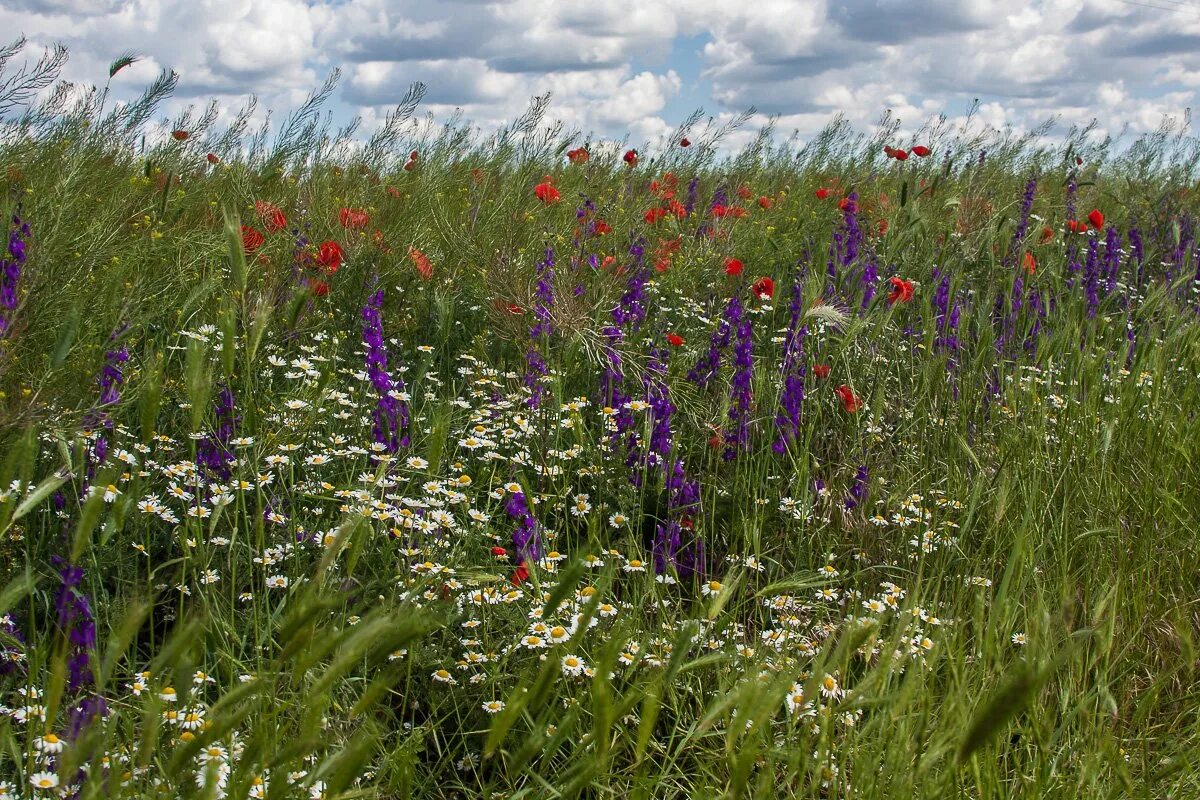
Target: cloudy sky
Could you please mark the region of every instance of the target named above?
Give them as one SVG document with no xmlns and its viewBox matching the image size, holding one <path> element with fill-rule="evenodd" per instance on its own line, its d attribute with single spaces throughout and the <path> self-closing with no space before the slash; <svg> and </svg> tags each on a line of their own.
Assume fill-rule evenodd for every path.
<svg viewBox="0 0 1200 800">
<path fill-rule="evenodd" d="M 117 76 L 117 91 L 131 97 L 163 67 L 178 71 L 181 83 L 172 109 L 216 96 L 232 112 L 250 92 L 278 115 L 295 106 L 336 65 L 345 73 L 334 105 L 339 115 L 362 114 L 368 132 L 414 80 L 429 85 L 423 109 L 443 120 L 456 109 L 484 129 L 516 117 L 535 93 L 553 92 L 552 115 L 574 128 L 638 142 L 654 141 L 698 107 L 719 119 L 755 106 L 760 121 L 779 114 L 778 132 L 812 134 L 839 111 L 864 130 L 889 107 L 910 128 L 939 111 L 955 118 L 979 97 L 983 122 L 1024 128 L 1057 114 L 1068 124 L 1098 119 L 1106 133 L 1155 129 L 1165 113 L 1177 116 L 1193 104 L 1200 81 L 1200 0 L 746 0 L 220 0 L 5 0 L 0 7 L 0 30 L 25 34 L 35 46 L 61 41 L 72 51 L 65 77 L 82 82 L 103 81 L 108 63 L 126 49 L 144 56 L 141 62 Z"/>
</svg>

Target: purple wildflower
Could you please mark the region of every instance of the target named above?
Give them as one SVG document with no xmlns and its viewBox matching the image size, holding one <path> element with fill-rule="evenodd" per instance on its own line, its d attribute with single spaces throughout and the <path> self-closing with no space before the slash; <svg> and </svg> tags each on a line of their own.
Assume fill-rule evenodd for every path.
<svg viewBox="0 0 1200 800">
<path fill-rule="evenodd" d="M 18 287 L 27 258 L 26 242 L 30 235 L 30 227 L 14 213 L 8 240 L 7 247 L 0 258 L 0 337 L 5 336 L 12 327 L 14 314 L 19 301 Z"/>
<path fill-rule="evenodd" d="M 519 491 L 511 494 L 506 506 L 506 513 L 517 522 L 517 527 L 514 531 L 513 538 L 514 546 L 517 552 L 519 561 L 529 561 L 536 562 L 541 556 L 540 528 L 529 509 L 524 493 Z"/>
<path fill-rule="evenodd" d="M 363 340 L 367 347 L 366 363 L 368 376 L 379 396 L 373 416 L 374 425 L 373 430 L 375 441 L 391 453 L 409 445 L 409 437 L 406 431 L 409 420 L 408 407 L 398 396 L 403 389 L 403 382 L 398 379 L 394 381 L 389 374 L 381 315 L 384 293 L 380 288 L 370 298 L 361 313 L 364 323 Z"/>
</svg>

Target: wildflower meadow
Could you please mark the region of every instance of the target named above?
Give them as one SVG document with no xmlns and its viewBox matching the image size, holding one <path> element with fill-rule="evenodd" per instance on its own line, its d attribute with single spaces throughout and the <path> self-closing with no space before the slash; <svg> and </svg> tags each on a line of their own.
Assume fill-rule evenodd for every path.
<svg viewBox="0 0 1200 800">
<path fill-rule="evenodd" d="M 337 72 L 291 115 L 263 123 L 253 104 L 221 114 L 216 104 L 162 116 L 178 78 L 166 72 L 131 103 L 58 81 L 64 48 L 16 70 L 22 39 L 0 51 L 0 691 L 0 798 L 1200 798 L 1200 264 L 1199 142 L 1181 122 L 1120 142 L 1085 128 L 1016 132 L 938 119 L 911 131 L 886 113 L 869 133 L 836 119 L 804 143 L 767 127 L 734 152 L 724 146 L 745 120 L 721 124 L 697 112 L 658 145 L 601 139 L 552 123 L 548 96 L 499 132 L 423 117 L 418 83 L 371 135 L 331 126 L 322 109 L 336 90 Z"/>
</svg>

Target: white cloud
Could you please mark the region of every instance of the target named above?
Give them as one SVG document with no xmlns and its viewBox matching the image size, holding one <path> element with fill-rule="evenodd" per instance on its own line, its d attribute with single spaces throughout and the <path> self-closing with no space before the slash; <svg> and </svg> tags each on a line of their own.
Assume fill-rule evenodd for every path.
<svg viewBox="0 0 1200 800">
<path fill-rule="evenodd" d="M 678 98 L 699 102 L 722 119 L 754 104 L 762 114 L 780 114 L 780 132 L 811 133 L 839 111 L 864 130 L 888 107 L 909 129 L 937 112 L 957 115 L 976 97 L 983 99 L 976 121 L 1025 128 L 1057 113 L 1067 123 L 1085 123 L 1096 115 L 1106 131 L 1153 129 L 1164 113 L 1178 115 L 1194 102 L 1200 79 L 1200 8 L 1172 2 L 1155 9 L 1115 0 L 924 0 L 761 0 L 752 4 L 723 0 L 615 0 L 601 5 L 591 0 L 254 0 L 13 0 L 0 8 L 0 30 L 23 31 L 39 46 L 61 40 L 73 53 L 65 78 L 102 83 L 110 60 L 129 49 L 145 57 L 113 82 L 119 94 L 132 95 L 162 68 L 173 68 L 182 76 L 176 106 L 212 95 L 232 103 L 253 91 L 266 106 L 284 112 L 317 85 L 330 66 L 343 65 L 347 74 L 338 98 L 340 113 L 362 112 L 368 129 L 415 79 L 429 85 L 426 109 L 446 115 L 458 107 L 484 130 L 519 115 L 532 95 L 552 91 L 551 114 L 570 126 L 616 138 L 628 133 L 637 141 L 665 136 L 686 112 Z"/>
</svg>

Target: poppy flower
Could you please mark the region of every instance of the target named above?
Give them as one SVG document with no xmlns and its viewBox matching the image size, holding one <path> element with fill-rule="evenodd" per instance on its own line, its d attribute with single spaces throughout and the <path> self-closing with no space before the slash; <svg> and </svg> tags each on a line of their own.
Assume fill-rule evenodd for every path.
<svg viewBox="0 0 1200 800">
<path fill-rule="evenodd" d="M 857 206 L 855 202 L 848 197 L 845 197 L 839 200 L 838 207 L 840 211 L 848 211 L 854 214 L 857 210 Z"/>
<path fill-rule="evenodd" d="M 669 344 L 674 347 L 681 347 L 685 342 L 684 337 L 672 332 L 667 334 L 666 338 Z"/>
<path fill-rule="evenodd" d="M 830 190 L 826 188 L 822 187 L 815 190 L 815 195 L 818 200 L 824 200 L 828 198 L 830 194 Z"/>
<path fill-rule="evenodd" d="M 897 302 L 909 302 L 913 299 L 914 289 L 913 283 L 896 276 L 890 277 L 890 283 L 893 288 L 888 297 L 888 303 L 893 304 Z"/>
<path fill-rule="evenodd" d="M 177 141 L 184 141 L 188 139 L 190 135 L 188 131 L 180 129 L 172 131 L 171 136 Z"/>
<path fill-rule="evenodd" d="M 287 221 L 286 217 L 280 209 L 272 203 L 265 201 L 257 201 L 255 204 L 255 209 L 263 223 L 269 233 L 273 233 L 283 229 L 287 226 Z"/>
<path fill-rule="evenodd" d="M 1026 272 L 1030 275 L 1034 275 L 1037 267 L 1036 259 L 1030 251 L 1026 251 L 1023 256 L 1022 265 Z"/>
<path fill-rule="evenodd" d="M 889 229 L 889 221 L 886 219 L 880 219 L 877 224 L 877 231 L 879 235 L 886 235 Z"/>
<path fill-rule="evenodd" d="M 403 169 L 406 171 L 412 171 L 415 167 L 417 162 L 411 158 L 404 164 Z"/>
<path fill-rule="evenodd" d="M 831 372 L 831 366 L 826 364 L 815 364 L 812 368 L 813 374 L 819 379 L 824 379 L 828 378 Z"/>
<path fill-rule="evenodd" d="M 623 157 L 622 157 L 627 166 L 634 167 L 638 164 L 638 152 L 634 149 L 630 149 L 624 153 Z"/>
<path fill-rule="evenodd" d="M 337 271 L 341 265 L 343 257 L 343 253 L 337 242 L 328 240 L 318 245 L 317 261 L 327 274 L 331 275 Z"/>
<path fill-rule="evenodd" d="M 241 229 L 243 246 L 246 253 L 252 253 L 262 246 L 265 241 L 264 235 L 255 228 L 243 225 Z"/>
<path fill-rule="evenodd" d="M 491 547 L 491 554 L 498 558 L 507 556 L 507 552 L 505 548 L 497 546 Z"/>
<path fill-rule="evenodd" d="M 1076 155 L 1075 162 L 1077 166 L 1084 164 L 1083 163 L 1083 161 L 1081 157 L 1077 156 Z"/>
<path fill-rule="evenodd" d="M 593 235 L 601 236 L 613 232 L 611 227 L 603 218 L 597 218 L 593 224 Z"/>
<path fill-rule="evenodd" d="M 1101 211 L 1097 209 L 1093 209 L 1088 215 L 1088 219 L 1089 221 L 1095 229 L 1099 230 L 1103 228 L 1105 222 L 1105 218 Z"/>
<path fill-rule="evenodd" d="M 691 142 L 686 136 L 680 140 L 680 146 L 686 148 L 690 146 Z"/>
<path fill-rule="evenodd" d="M 583 147 L 579 147 L 567 151 L 567 156 L 570 163 L 578 165 L 586 163 L 590 158 L 589 152 Z"/>
<path fill-rule="evenodd" d="M 317 280 L 312 282 L 310 285 L 314 294 L 319 297 L 327 296 L 330 286 L 324 281 Z"/>
<path fill-rule="evenodd" d="M 923 158 L 929 155 L 931 151 L 928 147 L 921 145 L 916 145 L 911 148 L 911 153 L 919 157 Z"/>
<path fill-rule="evenodd" d="M 671 199 L 668 204 L 670 213 L 680 219 L 682 219 L 688 215 L 687 207 L 676 199 Z"/>
<path fill-rule="evenodd" d="M 210 152 L 206 155 L 206 159 L 211 165 L 216 165 L 220 163 L 220 159 L 216 155 L 215 153 Z"/>
<path fill-rule="evenodd" d="M 1040 245 L 1044 245 L 1053 239 L 1054 235 L 1053 229 L 1048 225 L 1043 227 L 1038 243 Z"/>
<path fill-rule="evenodd" d="M 393 186 L 386 187 L 386 191 L 388 195 L 395 199 L 400 199 L 402 195 L 401 191 L 397 187 Z"/>
<path fill-rule="evenodd" d="M 773 206 L 774 202 L 773 198 L 765 196 L 760 196 L 758 200 L 758 204 L 761 208 L 765 210 L 769 210 Z"/>
<path fill-rule="evenodd" d="M 560 195 L 558 191 L 552 184 L 552 180 L 550 176 L 543 176 L 543 182 L 538 184 L 535 188 L 535 194 L 539 200 L 548 205 L 560 201 Z"/>
<path fill-rule="evenodd" d="M 893 151 L 893 157 L 897 160 L 902 162 L 908 159 L 909 154 L 906 150 L 902 149 L 897 149 Z"/>
<path fill-rule="evenodd" d="M 433 271 L 432 265 L 428 257 L 417 248 L 410 246 L 408 250 L 408 254 L 418 273 L 424 280 L 428 280 L 432 277 Z"/>
<path fill-rule="evenodd" d="M 369 216 L 364 209 L 341 208 L 339 212 L 339 222 L 344 228 L 351 229 L 360 229 L 366 226 L 369 222 Z"/>
<path fill-rule="evenodd" d="M 738 196 L 742 199 L 748 199 L 752 196 L 752 192 L 748 186 L 743 185 L 738 188 L 737 192 Z"/>
<path fill-rule="evenodd" d="M 725 262 L 725 274 L 731 276 L 738 276 L 742 273 L 744 266 L 741 261 L 735 258 L 728 258 Z"/>
<path fill-rule="evenodd" d="M 885 155 L 889 158 L 894 157 L 895 149 L 885 144 L 884 149 Z"/>
<path fill-rule="evenodd" d="M 656 207 L 648 210 L 644 215 L 644 219 L 647 224 L 654 224 L 661 219 L 666 216 L 666 210 L 660 207 Z"/>
<path fill-rule="evenodd" d="M 752 286 L 752 292 L 759 300 L 764 301 L 770 300 L 773 296 L 775 289 L 775 284 L 772 278 L 763 276 L 759 278 Z"/>
<path fill-rule="evenodd" d="M 856 413 L 862 408 L 863 402 L 853 391 L 848 385 L 842 384 L 835 389 L 835 393 L 841 401 L 844 409 L 848 413 Z"/>
<path fill-rule="evenodd" d="M 510 582 L 515 586 L 517 586 L 528 580 L 530 574 L 527 563 L 528 562 L 522 561 L 510 577 Z"/>
</svg>

